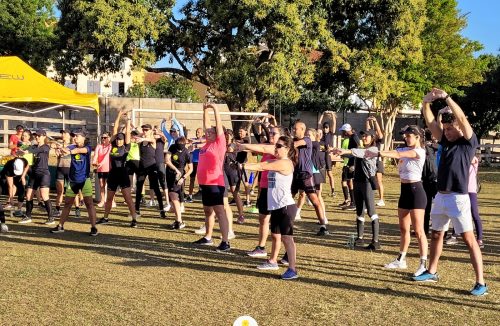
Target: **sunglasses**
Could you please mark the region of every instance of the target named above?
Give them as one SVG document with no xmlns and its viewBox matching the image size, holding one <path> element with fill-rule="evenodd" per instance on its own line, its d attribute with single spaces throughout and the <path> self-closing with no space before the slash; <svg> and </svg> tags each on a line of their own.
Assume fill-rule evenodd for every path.
<svg viewBox="0 0 500 326">
<path fill-rule="evenodd" d="M 146 128 L 142 128 L 142 131 L 148 131 L 151 129 Z"/>
<path fill-rule="evenodd" d="M 329 129 L 329 127 L 328 126 L 324 126 L 323 129 Z"/>
<path fill-rule="evenodd" d="M 275 148 L 279 149 L 282 148 L 287 148 L 287 146 L 283 144 L 277 143 L 275 146 Z"/>
<path fill-rule="evenodd" d="M 177 130 L 170 130 L 170 133 L 177 133 Z"/>
</svg>

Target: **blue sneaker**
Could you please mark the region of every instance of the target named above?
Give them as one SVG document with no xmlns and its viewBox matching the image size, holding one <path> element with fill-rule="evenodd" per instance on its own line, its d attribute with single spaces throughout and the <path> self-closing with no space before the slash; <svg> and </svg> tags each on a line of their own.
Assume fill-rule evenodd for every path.
<svg viewBox="0 0 500 326">
<path fill-rule="evenodd" d="M 477 296 L 482 296 L 488 294 L 488 288 L 485 283 L 484 285 L 477 282 L 474 287 L 470 292 L 472 295 Z"/>
<path fill-rule="evenodd" d="M 437 273 L 432 274 L 427 270 L 421 274 L 417 276 L 412 277 L 413 280 L 419 282 L 437 282 L 439 279 L 439 277 Z"/>
<path fill-rule="evenodd" d="M 293 270 L 289 268 L 284 272 L 281 277 L 283 280 L 287 280 L 296 279 L 298 278 L 298 274 Z"/>
</svg>

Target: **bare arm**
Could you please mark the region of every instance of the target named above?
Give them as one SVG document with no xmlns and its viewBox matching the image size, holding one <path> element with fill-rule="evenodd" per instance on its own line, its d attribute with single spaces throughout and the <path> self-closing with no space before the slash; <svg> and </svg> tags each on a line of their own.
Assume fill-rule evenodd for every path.
<svg viewBox="0 0 500 326">
<path fill-rule="evenodd" d="M 399 151 L 392 150 L 390 151 L 381 151 L 379 152 L 381 157 L 394 158 L 394 159 L 405 158 L 419 158 L 419 156 L 415 150 Z"/>
<path fill-rule="evenodd" d="M 258 171 L 275 171 L 280 173 L 286 175 L 293 173 L 293 165 L 290 160 L 280 159 L 278 160 L 274 160 L 266 162 L 254 163 L 249 163 L 245 164 L 245 168 L 249 170 Z"/>
<path fill-rule="evenodd" d="M 443 133 L 442 129 L 437 122 L 431 110 L 430 106 L 430 102 L 426 102 L 424 97 L 423 110 L 423 115 L 426 122 L 427 127 L 428 127 L 432 134 L 437 140 L 441 140 L 442 134 Z"/>
<path fill-rule="evenodd" d="M 374 124 L 377 136 L 379 139 L 383 139 L 384 138 L 384 134 L 380 127 L 380 126 L 375 116 L 373 119 L 373 124 Z"/>
<path fill-rule="evenodd" d="M 275 150 L 275 146 L 273 145 L 259 144 L 238 144 L 236 148 L 240 151 L 245 150 L 253 152 L 270 154 L 274 154 Z"/>
<path fill-rule="evenodd" d="M 215 117 L 216 131 L 217 136 L 223 135 L 224 133 L 221 117 L 218 108 L 212 104 L 208 103 L 207 102 L 204 106 L 205 113 L 204 118 L 204 126 L 205 130 L 209 128 L 209 125 L 210 119 L 208 115 L 208 108 L 212 108 Z"/>
<path fill-rule="evenodd" d="M 463 111 L 460 107 L 452 98 L 447 96 L 445 100 L 446 100 L 446 102 L 451 109 L 459 125 L 460 129 L 463 133 L 465 139 L 469 140 L 472 138 L 473 134 L 473 130 Z"/>
</svg>

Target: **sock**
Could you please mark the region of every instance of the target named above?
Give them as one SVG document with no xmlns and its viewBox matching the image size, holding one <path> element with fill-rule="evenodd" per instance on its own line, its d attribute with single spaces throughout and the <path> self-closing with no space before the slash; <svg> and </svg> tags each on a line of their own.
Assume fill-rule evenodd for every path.
<svg viewBox="0 0 500 326">
<path fill-rule="evenodd" d="M 346 202 L 349 198 L 349 191 L 347 186 L 342 186 L 343 196 L 344 194 L 344 199 Z"/>
<path fill-rule="evenodd" d="M 31 218 L 31 216 L 33 208 L 33 200 L 28 200 L 30 201 L 26 201 L 26 216 L 30 218 Z"/>
<path fill-rule="evenodd" d="M 44 202 L 46 211 L 48 215 L 48 218 L 51 218 L 52 214 L 52 208 L 50 199 L 45 201 Z"/>
<path fill-rule="evenodd" d="M 364 234 L 364 218 L 362 217 L 357 217 L 356 221 L 357 231 L 358 238 L 362 239 Z"/>
<path fill-rule="evenodd" d="M 400 261 L 401 261 L 405 260 L 406 256 L 406 252 L 400 252 L 400 254 L 397 259 Z"/>
<path fill-rule="evenodd" d="M 351 205 L 354 206 L 355 204 L 354 194 L 354 190 L 353 189 L 349 189 L 349 192 L 351 201 Z"/>
<path fill-rule="evenodd" d="M 379 240 L 379 220 L 377 217 L 376 219 L 372 220 L 372 228 L 373 238 L 373 242 L 378 242 Z"/>
<path fill-rule="evenodd" d="M 421 256 L 420 259 L 420 264 L 425 266 L 426 265 L 427 257 L 428 256 Z"/>
</svg>

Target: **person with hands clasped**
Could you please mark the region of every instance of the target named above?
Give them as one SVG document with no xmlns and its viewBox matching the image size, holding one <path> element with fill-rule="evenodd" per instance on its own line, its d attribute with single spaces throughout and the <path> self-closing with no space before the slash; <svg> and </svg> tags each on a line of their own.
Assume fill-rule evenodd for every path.
<svg viewBox="0 0 500 326">
<path fill-rule="evenodd" d="M 331 151 L 334 146 L 334 133 L 336 129 L 336 113 L 332 111 L 324 111 L 318 121 L 318 130 L 322 130 L 323 134 L 320 141 L 321 149 L 324 154 L 325 160 L 325 167 L 326 169 L 332 196 L 335 196 L 335 190 L 333 170 L 333 164 L 332 159 L 330 155 Z M 331 120 L 331 123 L 327 122 L 323 122 L 324 116 L 330 116 Z"/>
<path fill-rule="evenodd" d="M 376 176 L 377 186 L 379 194 L 379 199 L 376 203 L 376 206 L 381 206 L 381 207 L 385 206 L 384 196 L 384 192 L 383 175 L 385 170 L 384 167 L 384 163 L 383 159 L 379 157 L 377 160 L 377 167 Z M 366 121 L 366 130 L 373 130 L 375 137 L 375 144 L 380 151 L 383 144 L 384 133 L 381 129 L 377 119 L 375 116 L 369 116 Z"/>
<path fill-rule="evenodd" d="M 434 87 L 423 99 L 423 114 L 427 125 L 433 136 L 441 142 L 442 150 L 438 168 L 437 185 L 438 190 L 431 210 L 432 228 L 429 267 L 425 272 L 413 278 L 417 282 L 427 281 L 436 282 L 439 278 L 437 272 L 438 262 L 442 251 L 444 234 L 448 229 L 451 219 L 456 233 L 461 235 L 469 251 L 476 278 L 474 286 L 470 293 L 476 296 L 487 295 L 488 289 L 484 280 L 482 254 L 473 232 L 473 225 L 470 200 L 468 192 L 469 169 L 479 143 L 477 137 L 460 106 L 444 91 Z M 443 113 L 441 118 L 442 128 L 437 122 L 431 108 L 431 104 L 436 100 L 445 101 L 452 113 Z"/>
<path fill-rule="evenodd" d="M 110 141 L 110 136 L 108 132 L 104 132 L 101 136 L 101 144 L 97 145 L 94 151 L 92 163 L 93 167 L 97 170 L 98 180 L 99 178 L 100 194 L 100 202 L 96 205 L 99 207 L 103 207 L 106 200 L 106 191 L 107 181 L 110 169 L 110 152 L 112 147 Z M 116 207 L 116 203 L 113 202 L 113 206 Z"/>
</svg>

